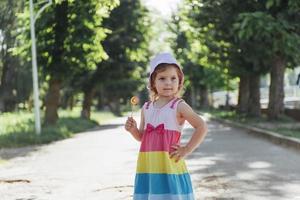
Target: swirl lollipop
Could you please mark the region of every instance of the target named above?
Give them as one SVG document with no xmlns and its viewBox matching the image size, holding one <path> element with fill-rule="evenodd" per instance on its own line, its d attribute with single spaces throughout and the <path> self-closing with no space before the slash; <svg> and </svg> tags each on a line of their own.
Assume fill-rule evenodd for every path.
<svg viewBox="0 0 300 200">
<path fill-rule="evenodd" d="M 130 100 L 131 106 L 131 116 L 132 118 L 133 111 L 133 107 L 139 103 L 139 98 L 137 96 L 133 96 L 133 98 L 132 96 Z"/>
</svg>

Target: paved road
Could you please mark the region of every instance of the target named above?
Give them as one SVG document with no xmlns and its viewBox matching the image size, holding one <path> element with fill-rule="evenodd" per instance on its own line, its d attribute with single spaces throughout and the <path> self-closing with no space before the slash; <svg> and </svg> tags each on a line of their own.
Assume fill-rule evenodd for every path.
<svg viewBox="0 0 300 200">
<path fill-rule="evenodd" d="M 42 146 L 25 148 L 14 150 L 0 150 L 0 156 L 9 160 L 5 163 L 0 164 L 0 200 L 108 200 L 131 200 L 132 194 L 136 160 L 139 144 L 130 137 L 123 129 L 124 117 L 96 130 L 78 134 L 73 138 Z M 228 199 L 263 200 L 268 199 L 277 200 L 300 200 L 300 152 L 273 144 L 266 140 L 247 134 L 244 130 L 233 128 L 214 122 L 209 122 L 209 132 L 203 144 L 191 155 L 186 159 L 194 184 L 194 188 L 197 195 L 197 200 L 224 200 Z M 190 126 L 184 128 L 183 141 L 187 140 L 193 131 Z"/>
</svg>

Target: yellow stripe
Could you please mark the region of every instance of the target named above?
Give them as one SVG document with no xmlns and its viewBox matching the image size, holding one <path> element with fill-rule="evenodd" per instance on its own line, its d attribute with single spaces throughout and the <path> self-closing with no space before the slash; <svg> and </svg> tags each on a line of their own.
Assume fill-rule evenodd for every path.
<svg viewBox="0 0 300 200">
<path fill-rule="evenodd" d="M 162 151 L 158 151 L 156 152 L 141 152 L 139 153 L 137 169 L 137 173 L 155 173 L 176 174 L 180 174 L 187 173 L 187 169 L 185 163 L 182 159 L 180 160 L 176 163 L 174 158 L 170 159 L 169 154 L 170 153 Z"/>
</svg>

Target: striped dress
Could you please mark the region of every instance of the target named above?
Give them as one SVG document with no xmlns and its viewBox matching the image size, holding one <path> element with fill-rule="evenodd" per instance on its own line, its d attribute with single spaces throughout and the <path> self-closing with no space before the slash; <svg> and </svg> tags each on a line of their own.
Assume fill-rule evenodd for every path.
<svg viewBox="0 0 300 200">
<path fill-rule="evenodd" d="M 182 159 L 176 163 L 174 158 L 170 159 L 171 145 L 180 143 L 180 139 L 182 127 L 178 123 L 176 117 L 176 112 L 178 103 L 183 100 L 177 99 L 173 99 L 161 108 L 155 108 L 152 102 L 147 102 L 143 107 L 145 123 L 144 132 L 141 143 L 141 145 L 137 163 L 137 170 L 135 179 L 134 196 L 133 200 L 194 200 L 192 185 L 189 173 L 188 172 L 184 160 Z"/>
</svg>

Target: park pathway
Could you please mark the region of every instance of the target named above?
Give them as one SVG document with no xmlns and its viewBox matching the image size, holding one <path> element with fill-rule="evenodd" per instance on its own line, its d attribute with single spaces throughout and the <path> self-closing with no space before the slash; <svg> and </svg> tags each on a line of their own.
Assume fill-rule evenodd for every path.
<svg viewBox="0 0 300 200">
<path fill-rule="evenodd" d="M 128 200 L 132 199 L 132 194 L 136 160 L 139 144 L 124 130 L 123 125 L 125 118 L 119 118 L 106 125 L 84 133 L 77 134 L 75 137 L 47 145 L 10 150 L 0 150 L 0 157 L 8 161 L 0 164 L 0 200 Z M 300 200 L 300 151 L 276 145 L 266 140 L 247 134 L 246 130 L 233 128 L 216 122 L 209 122 L 209 132 L 203 144 L 191 155 L 186 158 L 189 170 L 193 180 L 195 193 L 197 194 L 197 200 L 224 200 L 228 199 L 263 200 Z M 184 143 L 189 138 L 192 132 L 191 126 L 186 125 L 182 139 Z"/>
</svg>

